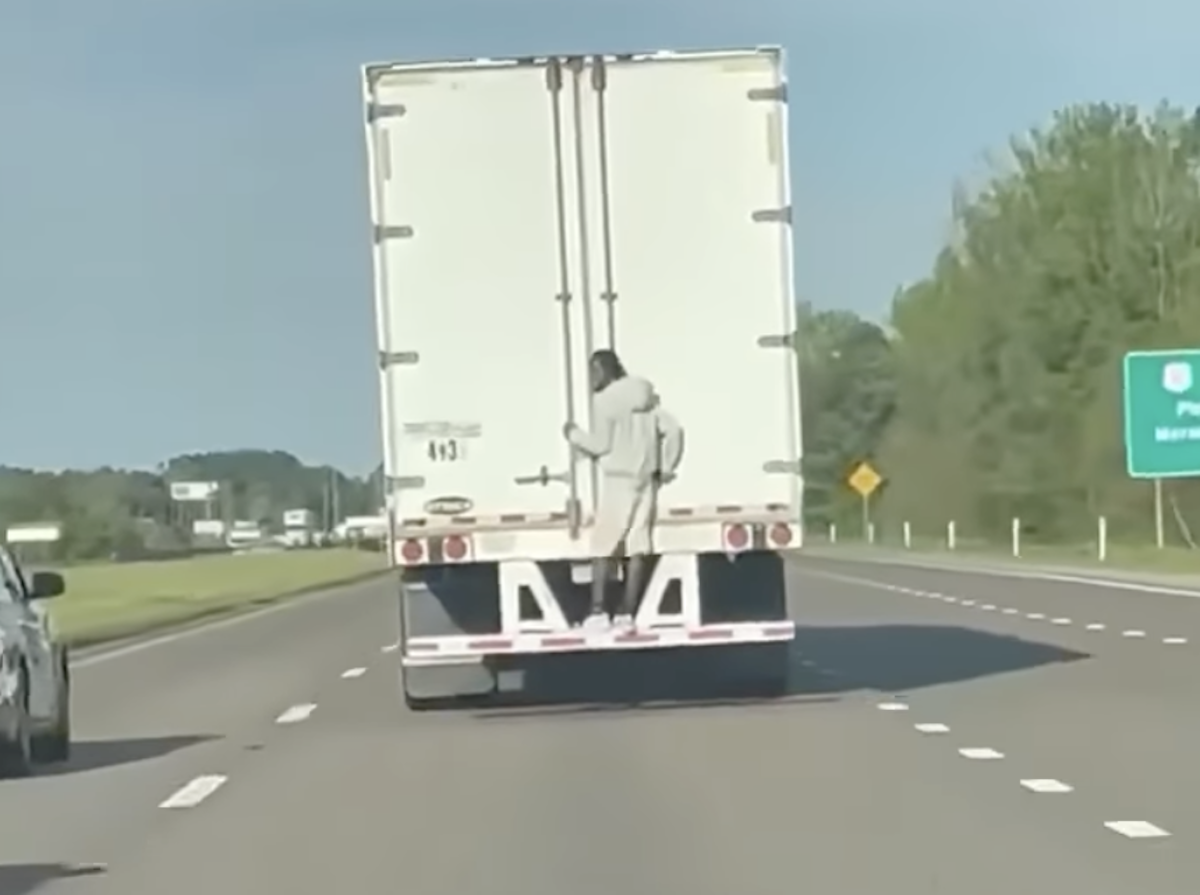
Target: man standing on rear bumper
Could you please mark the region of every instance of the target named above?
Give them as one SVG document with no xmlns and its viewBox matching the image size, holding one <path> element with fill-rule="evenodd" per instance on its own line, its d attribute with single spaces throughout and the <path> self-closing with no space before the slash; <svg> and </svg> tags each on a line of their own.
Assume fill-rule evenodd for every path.
<svg viewBox="0 0 1200 895">
<path fill-rule="evenodd" d="M 628 375 L 615 352 L 604 348 L 591 355 L 590 369 L 594 394 L 593 413 L 595 432 L 588 432 L 569 422 L 564 428 L 564 436 L 576 448 L 599 462 L 600 490 L 592 541 L 593 569 L 591 612 L 585 626 L 600 626 L 618 619 L 623 623 L 632 623 L 648 556 L 653 552 L 652 535 L 659 488 L 673 477 L 682 457 L 683 432 L 676 420 L 662 408 L 652 385 L 643 378 Z M 610 614 L 606 596 L 614 558 L 628 555 L 622 611 Z"/>
</svg>

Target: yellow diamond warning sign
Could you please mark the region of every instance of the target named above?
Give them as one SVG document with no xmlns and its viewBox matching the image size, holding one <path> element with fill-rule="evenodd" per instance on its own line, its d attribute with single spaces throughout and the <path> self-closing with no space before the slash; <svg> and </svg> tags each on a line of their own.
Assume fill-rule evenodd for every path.
<svg viewBox="0 0 1200 895">
<path fill-rule="evenodd" d="M 861 462 L 848 477 L 847 482 L 851 488 L 864 498 L 868 497 L 883 483 L 883 478 L 868 462 Z"/>
</svg>

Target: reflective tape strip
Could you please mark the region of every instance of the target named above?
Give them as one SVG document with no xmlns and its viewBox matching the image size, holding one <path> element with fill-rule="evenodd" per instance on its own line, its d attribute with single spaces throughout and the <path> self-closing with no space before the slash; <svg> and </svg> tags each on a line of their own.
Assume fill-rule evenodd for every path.
<svg viewBox="0 0 1200 895">
<path fill-rule="evenodd" d="M 538 525 L 569 522 L 566 512 L 538 513 L 507 513 L 483 516 L 419 517 L 398 519 L 399 536 L 420 536 L 424 530 L 451 530 L 465 528 L 498 527 L 509 527 L 519 525 Z M 667 507 L 660 514 L 660 521 L 671 519 L 693 519 L 698 521 L 734 516 L 770 517 L 782 521 L 792 521 L 793 511 L 788 504 L 744 505 L 725 504 L 701 506 Z M 588 526 L 594 522 L 592 516 L 585 516 L 583 523 Z"/>
<path fill-rule="evenodd" d="M 782 641 L 794 640 L 796 625 L 792 622 L 749 622 L 692 628 L 666 627 L 635 630 L 616 628 L 604 630 L 486 636 L 415 637 L 407 641 L 404 650 L 404 664 L 416 665 L 426 661 L 443 663 L 447 658 L 459 656 L 466 658 L 490 655 L 592 651 Z"/>
</svg>

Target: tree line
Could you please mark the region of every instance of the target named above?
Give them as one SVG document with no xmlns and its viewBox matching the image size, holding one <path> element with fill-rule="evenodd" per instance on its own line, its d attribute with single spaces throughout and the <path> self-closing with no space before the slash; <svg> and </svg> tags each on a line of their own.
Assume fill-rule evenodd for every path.
<svg viewBox="0 0 1200 895">
<path fill-rule="evenodd" d="M 1122 425 L 1121 363 L 1129 349 L 1200 347 L 1200 115 L 1164 105 L 1150 111 L 1114 104 L 1088 104 L 1062 109 L 1047 126 L 1010 140 L 1004 159 L 979 189 L 956 188 L 952 198 L 952 232 L 924 278 L 897 291 L 882 325 L 848 312 L 801 307 L 798 346 L 802 381 L 807 523 L 816 528 L 835 521 L 851 532 L 860 524 L 862 504 L 845 480 L 857 463 L 868 460 L 886 479 L 871 504 L 878 525 L 895 530 L 906 519 L 918 531 L 939 532 L 953 519 L 964 537 L 1004 538 L 1018 516 L 1028 537 L 1056 543 L 1092 538 L 1098 516 L 1105 516 L 1114 537 L 1147 542 L 1154 534 L 1153 488 L 1126 475 Z M 190 513 L 170 500 L 173 481 L 220 481 L 219 516 L 275 524 L 285 509 L 308 508 L 320 518 L 376 513 L 381 503 L 379 473 L 358 479 L 326 466 L 308 466 L 286 452 L 249 450 L 176 456 L 153 471 L 96 470 L 55 473 L 0 468 L 0 524 L 57 520 L 64 528 L 57 552 L 70 560 L 178 548 L 189 543 Z M 1165 484 L 1163 505 L 1170 539 L 1189 543 L 1200 520 L 1200 485 L 1175 479 Z"/>
<path fill-rule="evenodd" d="M 1133 349 L 1200 347 L 1200 115 L 1163 105 L 1151 111 L 1113 104 L 1087 104 L 1061 110 L 1048 126 L 1010 140 L 1005 158 L 979 190 L 955 189 L 952 202 L 953 231 L 924 278 L 897 291 L 882 326 L 844 311 L 801 310 L 799 341 L 806 451 L 807 519 L 813 527 L 836 521 L 852 531 L 862 526 L 860 498 L 845 485 L 848 472 L 865 459 L 886 477 L 871 506 L 881 526 L 899 526 L 901 519 L 926 532 L 942 531 L 949 519 L 971 537 L 1004 538 L 1016 516 L 1028 536 L 1049 542 L 1078 542 L 1094 536 L 1097 516 L 1105 516 L 1114 537 L 1146 542 L 1154 539 L 1154 487 L 1127 476 L 1122 423 L 1122 358 Z M 1193 524 L 1200 527 L 1200 487 L 1193 481 L 1166 481 L 1163 504 L 1169 539 L 1190 543 Z"/>
<path fill-rule="evenodd" d="M 311 509 L 320 525 L 331 525 L 349 515 L 376 515 L 381 505 L 380 470 L 367 477 L 355 477 L 328 466 L 310 466 L 284 451 L 241 450 L 181 455 L 165 461 L 152 471 L 124 470 L 108 468 L 86 471 L 47 472 L 0 466 L 0 530 L 29 523 L 58 523 L 62 538 L 47 551 L 57 560 L 79 560 L 181 553 L 193 548 L 192 524 L 196 518 L 255 521 L 269 531 L 278 528 L 285 509 Z M 172 482 L 217 482 L 220 490 L 208 504 L 178 502 L 171 499 Z"/>
</svg>

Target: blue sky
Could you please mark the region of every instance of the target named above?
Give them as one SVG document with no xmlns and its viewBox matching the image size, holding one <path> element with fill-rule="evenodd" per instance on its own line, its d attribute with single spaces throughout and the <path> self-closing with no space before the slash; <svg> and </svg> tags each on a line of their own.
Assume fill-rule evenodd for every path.
<svg viewBox="0 0 1200 895">
<path fill-rule="evenodd" d="M 0 463 L 41 467 L 148 466 L 178 452 L 247 446 L 288 449 L 307 459 L 363 471 L 378 462 L 378 439 L 358 65 L 397 58 L 777 43 L 790 50 L 798 291 L 818 304 L 882 316 L 895 286 L 923 275 L 948 229 L 948 197 L 956 177 L 977 181 L 1010 134 L 1045 120 L 1056 106 L 1087 99 L 1200 104 L 1200 57 L 1194 50 L 1200 7 L 1182 0 L 1008 0 L 1003 4 L 978 0 L 497 0 L 5 0 L 0 9 L 0 370 L 6 398 Z"/>
</svg>

